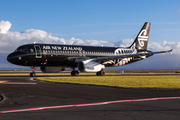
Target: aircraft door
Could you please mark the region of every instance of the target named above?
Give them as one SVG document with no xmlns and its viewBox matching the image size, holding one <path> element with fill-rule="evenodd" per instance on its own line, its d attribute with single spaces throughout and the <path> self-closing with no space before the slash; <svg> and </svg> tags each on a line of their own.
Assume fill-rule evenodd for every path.
<svg viewBox="0 0 180 120">
<path fill-rule="evenodd" d="M 41 47 L 38 45 L 34 45 L 35 50 L 36 54 L 36 56 L 34 57 L 38 58 L 42 58 L 42 54 Z"/>
</svg>

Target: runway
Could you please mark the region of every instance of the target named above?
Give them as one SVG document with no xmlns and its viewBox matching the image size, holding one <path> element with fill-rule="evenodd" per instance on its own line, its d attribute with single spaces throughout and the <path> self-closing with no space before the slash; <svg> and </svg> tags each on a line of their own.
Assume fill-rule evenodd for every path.
<svg viewBox="0 0 180 120">
<path fill-rule="evenodd" d="M 173 97 L 180 96 L 180 90 L 170 90 L 136 89 L 114 88 L 108 87 L 104 87 L 83 85 L 61 84 L 36 81 L 27 77 L 0 77 L 0 94 L 4 96 L 4 100 L 0 104 L 0 111 L 31 108 L 52 106 L 71 105 L 77 104 L 94 103 L 109 101 L 139 99 L 150 98 L 169 97 Z M 80 119 L 86 119 L 101 120 L 99 119 L 107 120 L 111 119 L 112 120 L 123 119 L 127 120 L 140 119 L 148 119 L 146 120 L 155 119 L 180 119 L 180 99 L 171 99 L 169 100 L 146 101 L 132 102 L 126 102 L 111 104 L 91 106 L 72 107 L 66 108 L 49 109 L 43 110 L 32 111 L 28 111 L 12 113 L 6 113 L 0 114 L 0 119 L 6 120 L 13 119 L 31 119 L 44 120 L 55 119 L 59 120 Z"/>
</svg>

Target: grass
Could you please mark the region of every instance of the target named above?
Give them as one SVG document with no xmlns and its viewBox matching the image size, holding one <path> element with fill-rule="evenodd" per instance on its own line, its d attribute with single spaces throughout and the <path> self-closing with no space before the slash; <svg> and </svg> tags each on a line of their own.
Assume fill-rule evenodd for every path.
<svg viewBox="0 0 180 120">
<path fill-rule="evenodd" d="M 118 72 L 121 70 L 105 70 L 107 76 L 108 75 L 120 75 L 118 76 L 125 75 L 153 75 L 157 74 L 155 75 L 171 74 L 177 75 L 180 74 L 180 71 L 177 71 L 177 70 L 174 72 L 173 72 L 170 70 L 124 70 L 124 73 L 123 74 Z M 8 71 L 4 71 L 0 70 L 0 76 L 29 76 L 29 75 L 32 71 L 21 70 L 13 71 L 12 70 L 10 71 L 6 70 Z M 71 72 L 70 74 L 71 71 L 63 71 L 59 73 L 42 73 L 41 71 L 37 70 L 36 73 L 37 76 L 59 76 L 63 75 L 70 76 Z M 82 74 L 82 76 L 89 75 L 96 76 L 96 73 L 80 73 L 80 77 Z"/>
<path fill-rule="evenodd" d="M 52 82 L 67 83 L 79 84 L 94 85 L 107 86 L 116 87 L 133 88 L 148 88 L 165 89 L 180 89 L 180 77 L 179 75 L 175 75 L 171 76 L 172 75 L 167 75 L 165 76 L 103 76 L 99 77 L 101 76 L 76 77 L 44 77 L 36 78 L 39 80 Z"/>
<path fill-rule="evenodd" d="M 122 73 L 124 74 L 120 73 L 104 73 L 107 75 L 113 75 L 111 76 L 115 75 L 119 75 L 120 76 L 125 75 L 129 76 L 127 75 L 158 75 L 171 74 L 176 75 L 180 74 L 180 73 Z M 65 76 L 63 75 L 68 76 L 72 75 L 71 74 L 70 72 L 68 73 L 63 72 L 57 73 L 42 73 L 36 72 L 36 76 L 38 77 L 39 76 Z M 20 73 L 10 73 L 6 72 L 8 73 L 0 73 L 0 76 L 29 76 L 30 74 L 30 72 Z M 83 76 L 89 75 L 92 76 L 96 76 L 96 73 L 81 73 L 78 75 Z"/>
<path fill-rule="evenodd" d="M 41 77 L 37 78 L 39 80 L 53 82 L 67 83 L 78 84 L 94 85 L 107 86 L 115 87 L 134 88 L 147 88 L 166 89 L 180 89 L 180 71 L 178 70 L 174 71 L 168 70 L 125 70 L 123 74 L 118 72 L 121 70 L 106 70 L 106 75 L 110 75 L 108 76 L 96 76 L 96 73 L 80 73 L 80 76 L 76 77 L 71 77 L 70 74 L 71 71 L 65 71 L 58 73 L 41 73 L 41 71 L 36 71 L 36 73 L 37 77 L 40 76 L 54 76 L 52 77 Z M 29 76 L 30 71 L 0 71 L 0 76 Z M 54 77 L 56 76 L 67 76 L 65 77 Z M 118 76 L 113 76 L 113 75 L 117 75 Z"/>
</svg>

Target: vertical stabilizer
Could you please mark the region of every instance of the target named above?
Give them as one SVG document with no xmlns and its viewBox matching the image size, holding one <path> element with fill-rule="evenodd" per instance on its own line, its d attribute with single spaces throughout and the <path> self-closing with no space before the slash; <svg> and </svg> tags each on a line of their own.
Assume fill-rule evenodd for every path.
<svg viewBox="0 0 180 120">
<path fill-rule="evenodd" d="M 141 50 L 147 50 L 148 41 L 149 39 L 149 35 L 151 23 L 145 22 L 143 26 L 138 34 L 135 39 L 131 46 L 129 48 Z"/>
</svg>

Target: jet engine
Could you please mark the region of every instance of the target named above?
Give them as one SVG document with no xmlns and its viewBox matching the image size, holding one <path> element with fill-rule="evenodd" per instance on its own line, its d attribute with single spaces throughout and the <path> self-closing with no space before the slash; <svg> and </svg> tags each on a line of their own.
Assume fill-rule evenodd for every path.
<svg viewBox="0 0 180 120">
<path fill-rule="evenodd" d="M 86 61 L 78 62 L 78 70 L 81 72 L 98 72 L 105 68 L 105 66 L 96 62 L 89 60 L 84 60 Z"/>
<path fill-rule="evenodd" d="M 64 71 L 66 69 L 63 67 L 47 67 L 41 66 L 40 69 L 43 73 L 59 73 L 60 71 Z"/>
</svg>

